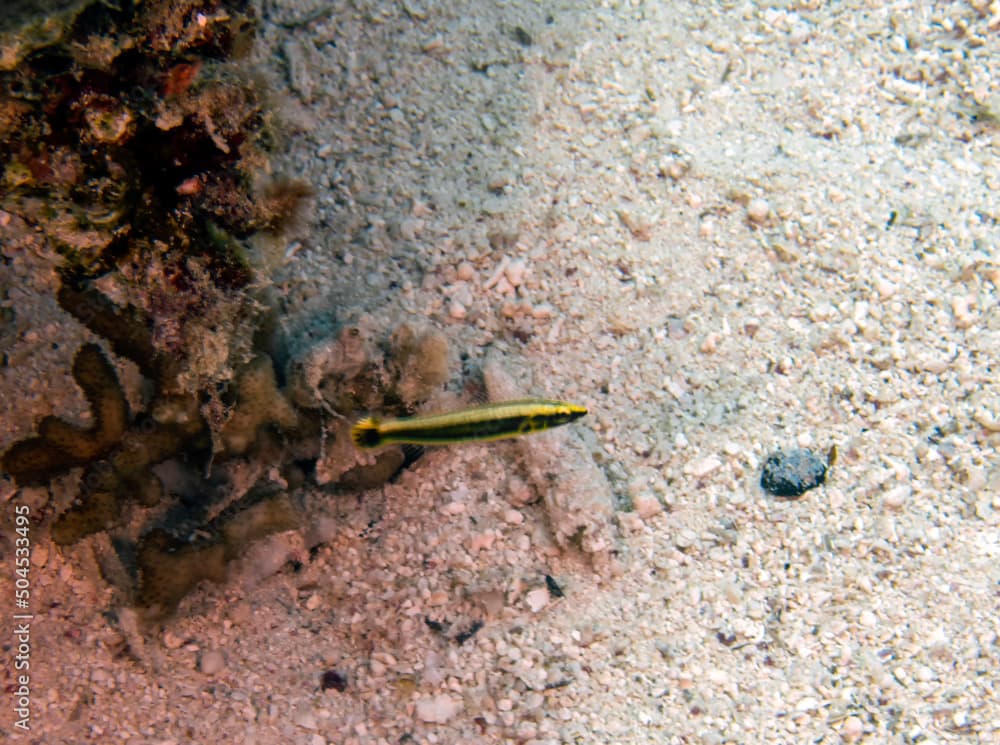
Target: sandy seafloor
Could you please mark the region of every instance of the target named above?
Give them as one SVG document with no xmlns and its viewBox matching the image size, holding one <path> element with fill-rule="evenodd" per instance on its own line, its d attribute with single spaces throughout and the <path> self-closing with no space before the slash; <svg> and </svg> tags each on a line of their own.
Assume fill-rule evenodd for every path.
<svg viewBox="0 0 1000 745">
<path fill-rule="evenodd" d="M 5 741 L 48 743 L 820 743 L 1000 743 L 1000 312 L 998 308 L 1000 184 L 1000 6 L 995 2 L 443 2 L 277 2 L 266 2 L 258 57 L 276 84 L 291 137 L 274 170 L 299 175 L 317 187 L 315 211 L 271 279 L 286 299 L 285 330 L 301 339 L 358 320 L 386 333 L 403 322 L 446 332 L 457 390 L 463 363 L 501 350 L 526 392 L 585 403 L 592 414 L 573 426 L 608 481 L 614 551 L 600 559 L 556 546 L 544 507 L 526 504 L 523 451 L 513 442 L 430 451 L 396 484 L 326 508 L 338 521 L 327 544 L 259 580 L 252 567 L 222 586 L 204 586 L 184 601 L 177 617 L 141 644 L 123 629 L 81 547 L 63 552 L 40 539 L 35 548 L 31 734 L 16 732 L 8 694 L 0 715 Z M 68 351 L 35 353 L 38 335 L 14 344 L 20 366 L 1 369 L 5 414 L 0 450 L 74 393 L 66 355 L 87 335 L 49 301 L 39 303 L 38 334 Z M 761 462 L 775 448 L 839 452 L 825 485 L 794 501 L 771 498 L 758 485 Z M 342 673 L 346 688 L 320 690 L 325 669 Z M 462 643 L 455 639 L 478 619 L 483 628 Z M 546 573 L 564 590 L 562 599 L 546 591 Z M 5 483 L 4 510 L 18 494 Z"/>
</svg>

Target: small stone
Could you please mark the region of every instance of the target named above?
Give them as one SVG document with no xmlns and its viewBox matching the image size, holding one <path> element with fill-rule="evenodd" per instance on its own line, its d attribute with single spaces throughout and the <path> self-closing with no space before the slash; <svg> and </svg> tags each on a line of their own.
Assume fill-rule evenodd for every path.
<svg viewBox="0 0 1000 745">
<path fill-rule="evenodd" d="M 467 546 L 467 550 L 471 553 L 476 553 L 482 550 L 489 550 L 493 545 L 496 539 L 496 534 L 491 531 L 487 531 L 482 533 L 471 536 L 468 541 Z"/>
<path fill-rule="evenodd" d="M 795 709 L 799 712 L 805 712 L 814 711 L 820 706 L 818 701 L 815 697 L 806 696 L 797 702 Z"/>
<path fill-rule="evenodd" d="M 951 304 L 955 322 L 955 326 L 960 329 L 966 329 L 972 326 L 973 322 L 973 317 L 969 308 L 969 299 L 964 296 L 957 296 L 952 299 Z"/>
<path fill-rule="evenodd" d="M 347 679 L 345 675 L 336 670 L 327 670 L 322 673 L 320 683 L 321 690 L 325 691 L 331 689 L 340 692 L 346 691 L 347 685 Z"/>
<path fill-rule="evenodd" d="M 467 261 L 462 261 L 457 268 L 456 275 L 459 280 L 466 281 L 471 281 L 475 279 L 476 275 L 476 271 L 474 265 Z"/>
<path fill-rule="evenodd" d="M 217 650 L 207 650 L 201 656 L 199 664 L 199 668 L 202 673 L 208 675 L 214 675 L 220 672 L 225 666 L 225 661 L 221 652 Z"/>
<path fill-rule="evenodd" d="M 505 276 L 512 286 L 516 288 L 523 284 L 527 271 L 527 265 L 525 261 L 521 259 L 515 259 L 508 264 L 505 271 Z"/>
<path fill-rule="evenodd" d="M 538 588 L 528 592 L 525 596 L 525 601 L 529 609 L 534 613 L 540 612 L 548 603 L 550 599 L 549 591 L 545 588 Z"/>
<path fill-rule="evenodd" d="M 467 314 L 467 309 L 461 302 L 453 301 L 448 305 L 448 316 L 454 320 L 461 320 L 465 318 Z"/>
<path fill-rule="evenodd" d="M 716 455 L 710 455 L 696 461 L 687 464 L 684 468 L 685 473 L 696 478 L 700 479 L 705 477 L 722 466 L 721 460 Z"/>
<path fill-rule="evenodd" d="M 313 730 L 317 729 L 317 724 L 315 716 L 310 711 L 299 711 L 294 718 L 294 722 L 296 725 L 305 729 Z"/>
<path fill-rule="evenodd" d="M 416 715 L 422 722 L 441 724 L 446 723 L 462 709 L 461 702 L 446 694 L 440 694 L 433 697 L 419 700 L 416 705 Z"/>
<path fill-rule="evenodd" d="M 747 214 L 748 218 L 752 223 L 761 224 L 766 221 L 770 213 L 770 208 L 768 202 L 761 198 L 757 198 L 750 201 L 747 207 Z"/>
<path fill-rule="evenodd" d="M 763 489 L 774 496 L 783 497 L 799 497 L 807 491 L 824 483 L 827 470 L 827 462 L 809 450 L 798 449 L 785 452 L 780 451 L 770 454 L 763 465 L 760 482 Z"/>
<path fill-rule="evenodd" d="M 697 540 L 697 535 L 692 529 L 682 529 L 675 539 L 675 544 L 680 550 L 685 550 L 694 545 Z"/>
<path fill-rule="evenodd" d="M 863 735 L 864 729 L 863 723 L 859 717 L 855 716 L 849 716 L 844 722 L 842 732 L 842 736 L 845 742 L 852 743 L 857 741 Z"/>
<path fill-rule="evenodd" d="M 249 622 L 252 617 L 252 611 L 250 605 L 245 602 L 239 602 L 229 608 L 228 612 L 228 616 L 232 623 L 239 625 Z"/>
<path fill-rule="evenodd" d="M 513 476 L 508 480 L 505 492 L 507 500 L 513 507 L 521 507 L 529 505 L 537 501 L 539 497 L 524 480 L 516 476 Z"/>
<path fill-rule="evenodd" d="M 911 496 L 912 488 L 908 485 L 902 484 L 889 489 L 884 493 L 882 502 L 885 509 L 893 510 L 897 510 L 901 508 Z"/>
<path fill-rule="evenodd" d="M 399 227 L 400 237 L 405 240 L 414 241 L 423 227 L 423 221 L 415 218 L 406 218 L 400 222 Z"/>
<path fill-rule="evenodd" d="M 474 594 L 470 597 L 477 602 L 488 616 L 496 616 L 502 611 L 506 604 L 506 596 L 502 591 L 496 590 L 485 590 Z"/>
<path fill-rule="evenodd" d="M 633 507 L 638 515 L 645 520 L 663 512 L 663 507 L 660 501 L 653 494 L 646 492 L 635 495 L 632 499 Z"/>
<path fill-rule="evenodd" d="M 532 308 L 532 315 L 535 319 L 542 320 L 550 319 L 554 314 L 554 310 L 552 306 L 548 304 L 541 304 Z"/>
<path fill-rule="evenodd" d="M 435 54 L 443 51 L 445 48 L 444 40 L 442 36 L 438 35 L 429 40 L 423 45 L 422 50 L 424 53 L 431 54 Z"/>
<path fill-rule="evenodd" d="M 515 509 L 509 509 L 504 512 L 503 518 L 506 523 L 512 525 L 521 525 L 524 521 L 524 517 L 523 513 Z"/>
<path fill-rule="evenodd" d="M 720 342 L 721 336 L 717 333 L 712 332 L 707 335 L 700 346 L 700 350 L 702 353 L 711 354 L 717 351 L 719 340 Z"/>
<path fill-rule="evenodd" d="M 629 532 L 637 532 L 643 529 L 644 523 L 640 515 L 636 512 L 620 512 L 617 516 L 618 522 L 623 529 Z"/>
<path fill-rule="evenodd" d="M 991 411 L 984 407 L 979 407 L 973 413 L 972 417 L 976 423 L 991 432 L 1000 432 L 1000 418 Z"/>
<path fill-rule="evenodd" d="M 497 193 L 501 193 L 508 187 L 514 183 L 514 178 L 512 174 L 508 172 L 501 172 L 491 176 L 487 183 L 487 189 L 492 192 Z"/>
</svg>

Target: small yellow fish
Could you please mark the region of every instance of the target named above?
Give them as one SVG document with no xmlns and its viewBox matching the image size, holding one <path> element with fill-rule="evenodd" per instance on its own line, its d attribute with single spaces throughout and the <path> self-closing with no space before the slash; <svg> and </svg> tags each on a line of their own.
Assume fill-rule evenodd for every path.
<svg viewBox="0 0 1000 745">
<path fill-rule="evenodd" d="M 571 422 L 587 414 L 585 407 L 561 401 L 536 399 L 521 399 L 476 406 L 451 412 L 382 421 L 372 417 L 363 418 L 352 427 L 351 437 L 358 448 L 374 448 L 389 444 L 440 445 L 505 439 L 542 431 Z"/>
</svg>

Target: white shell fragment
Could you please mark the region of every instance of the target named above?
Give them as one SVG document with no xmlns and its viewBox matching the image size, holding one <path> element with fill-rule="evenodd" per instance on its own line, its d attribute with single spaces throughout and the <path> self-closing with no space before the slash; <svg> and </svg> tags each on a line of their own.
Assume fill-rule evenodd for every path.
<svg viewBox="0 0 1000 745">
<path fill-rule="evenodd" d="M 417 718 L 424 722 L 440 724 L 446 723 L 461 711 L 462 706 L 460 701 L 446 694 L 440 694 L 433 697 L 419 700 L 416 705 L 416 712 Z"/>
</svg>

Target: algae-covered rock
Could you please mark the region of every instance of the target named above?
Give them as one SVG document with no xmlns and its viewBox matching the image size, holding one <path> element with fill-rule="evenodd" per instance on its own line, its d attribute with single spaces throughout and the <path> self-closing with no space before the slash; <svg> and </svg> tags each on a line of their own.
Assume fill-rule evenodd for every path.
<svg viewBox="0 0 1000 745">
<path fill-rule="evenodd" d="M 418 333 L 411 326 L 403 325 L 398 328 L 392 337 L 393 365 L 396 379 L 395 388 L 400 399 L 409 407 L 427 399 L 447 382 L 449 375 L 447 338 L 440 332 L 435 330 Z"/>
<path fill-rule="evenodd" d="M 0 71 L 11 71 L 16 69 L 26 56 L 35 50 L 55 44 L 65 39 L 77 17 L 83 9 L 92 4 L 92 0 L 14 0 L 5 4 L 4 12 L 0 14 Z"/>
<path fill-rule="evenodd" d="M 238 401 L 230 418 L 221 431 L 221 438 L 226 454 L 243 454 L 256 441 L 259 428 L 269 424 L 287 430 L 295 428 L 298 418 L 296 412 L 278 387 L 271 358 L 261 355 L 248 365 L 237 378 Z"/>
</svg>

